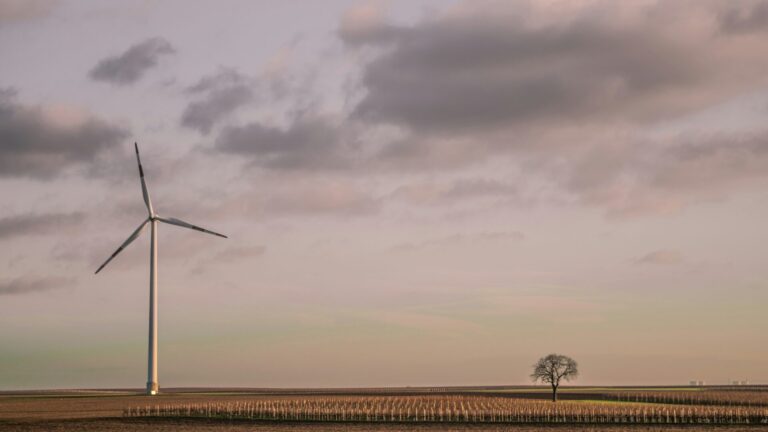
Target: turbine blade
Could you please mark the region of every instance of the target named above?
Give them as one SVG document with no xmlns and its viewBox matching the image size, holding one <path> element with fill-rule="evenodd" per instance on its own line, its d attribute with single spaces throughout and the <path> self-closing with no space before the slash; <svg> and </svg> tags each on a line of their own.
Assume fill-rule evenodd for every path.
<svg viewBox="0 0 768 432">
<path fill-rule="evenodd" d="M 137 238 L 139 237 L 146 225 L 151 219 L 146 219 L 128 238 L 108 259 L 96 270 L 95 274 L 97 274 L 116 256 L 126 247 Z"/>
<path fill-rule="evenodd" d="M 139 151 L 137 143 L 135 141 L 135 148 L 140 177 L 141 184 L 143 197 L 146 206 L 151 218 L 154 214 L 153 208 L 145 180 L 142 166 L 140 160 Z"/>
<path fill-rule="evenodd" d="M 202 228 L 186 222 L 173 217 L 165 218 L 157 217 L 157 221 L 158 220 L 165 223 L 195 230 L 214 235 L 225 238 L 229 238 L 227 236 L 219 233 Z"/>
</svg>

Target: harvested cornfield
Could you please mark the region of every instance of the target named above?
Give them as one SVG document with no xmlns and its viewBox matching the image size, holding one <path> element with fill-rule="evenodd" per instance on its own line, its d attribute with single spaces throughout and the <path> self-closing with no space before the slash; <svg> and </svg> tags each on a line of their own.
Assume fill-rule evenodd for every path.
<svg viewBox="0 0 768 432">
<path fill-rule="evenodd" d="M 762 391 L 718 391 L 706 390 L 704 391 L 651 391 L 621 392 L 606 395 L 605 399 L 618 401 L 671 404 L 692 405 L 711 405 L 730 406 L 753 407 L 768 407 L 768 392 Z"/>
<path fill-rule="evenodd" d="M 128 408 L 124 412 L 125 417 L 147 417 L 206 418 L 313 422 L 396 422 L 407 423 L 418 422 L 548 424 L 768 424 L 768 408 L 728 406 L 692 406 L 606 402 L 566 401 L 555 403 L 545 401 L 476 396 L 425 396 L 330 397 L 265 398 L 225 403 L 162 404 Z"/>
</svg>

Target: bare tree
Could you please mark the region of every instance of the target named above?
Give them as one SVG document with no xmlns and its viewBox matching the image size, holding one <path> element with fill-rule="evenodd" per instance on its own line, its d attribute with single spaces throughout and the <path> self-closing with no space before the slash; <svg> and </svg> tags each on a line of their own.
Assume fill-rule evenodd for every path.
<svg viewBox="0 0 768 432">
<path fill-rule="evenodd" d="M 534 367 L 534 371 L 530 376 L 534 383 L 538 381 L 550 384 L 552 388 L 552 401 L 557 402 L 557 390 L 562 379 L 569 381 L 578 377 L 578 365 L 576 361 L 567 356 L 556 354 L 551 354 L 538 360 Z"/>
</svg>

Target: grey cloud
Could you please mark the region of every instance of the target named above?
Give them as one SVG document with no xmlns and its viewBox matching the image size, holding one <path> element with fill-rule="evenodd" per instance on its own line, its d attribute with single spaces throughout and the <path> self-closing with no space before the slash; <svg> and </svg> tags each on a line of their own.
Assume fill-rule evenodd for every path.
<svg viewBox="0 0 768 432">
<path fill-rule="evenodd" d="M 18 278 L 0 282 L 0 295 L 22 295 L 37 292 L 41 292 L 73 286 L 76 280 L 72 278 L 52 277 L 45 278 Z"/>
<path fill-rule="evenodd" d="M 211 259 L 212 261 L 221 262 L 229 262 L 246 258 L 253 258 L 261 256 L 266 253 L 266 247 L 262 245 L 258 245 L 254 246 L 245 246 L 228 248 L 214 255 Z"/>
<path fill-rule="evenodd" d="M 182 114 L 181 122 L 182 126 L 194 129 L 204 134 L 208 134 L 216 123 L 239 107 L 244 105 L 253 99 L 253 93 L 248 87 L 242 86 L 237 86 L 216 90 L 211 92 L 202 100 L 190 103 Z"/>
<path fill-rule="evenodd" d="M 317 170 L 340 169 L 349 166 L 350 143 L 341 128 L 324 119 L 316 117 L 299 117 L 286 128 L 265 125 L 257 122 L 238 127 L 229 127 L 224 129 L 216 140 L 215 147 L 222 152 L 247 157 L 254 165 L 283 170 Z"/>
<path fill-rule="evenodd" d="M 611 147 L 603 145 L 571 162 L 566 169 L 571 171 L 561 185 L 584 203 L 606 207 L 608 216 L 623 217 L 634 216 L 650 213 L 671 213 L 690 203 L 736 190 L 762 187 L 768 180 L 768 131 L 751 134 L 736 133 L 701 136 L 687 134 L 666 142 L 632 141 Z"/>
<path fill-rule="evenodd" d="M 0 95 L 0 177 L 25 177 L 41 179 L 50 179 L 60 174 L 70 167 L 91 162 L 105 150 L 118 144 L 128 136 L 128 132 L 124 129 L 92 117 L 86 119 L 80 123 L 72 125 L 60 125 L 46 116 L 40 108 L 31 108 L 16 103 L 13 99 L 13 92 L 6 89 Z"/>
<path fill-rule="evenodd" d="M 6 239 L 20 236 L 45 234 L 65 232 L 81 224 L 84 215 L 81 213 L 52 213 L 48 214 L 31 214 L 11 216 L 0 218 L 0 239 Z"/>
<path fill-rule="evenodd" d="M 185 108 L 181 118 L 181 125 L 198 131 L 204 134 L 208 134 L 215 124 L 219 122 L 238 108 L 247 104 L 255 99 L 255 94 L 251 80 L 231 69 L 223 69 L 214 75 L 205 77 L 187 89 L 187 93 L 195 95 L 203 95 L 199 99 L 192 102 Z"/>
<path fill-rule="evenodd" d="M 550 118 L 566 119 L 599 113 L 610 114 L 617 108 L 631 104 L 640 97 L 697 80 L 700 74 L 697 59 L 673 40 L 668 40 L 649 25 L 639 29 L 622 29 L 594 20 L 543 28 L 528 29 L 523 26 L 510 24 L 502 12 L 498 17 L 490 16 L 427 22 L 411 28 L 401 28 L 393 49 L 367 65 L 362 79 L 366 94 L 355 110 L 354 115 L 368 120 L 403 124 L 415 130 L 457 130 Z"/>
<path fill-rule="evenodd" d="M 338 29 L 338 34 L 344 43 L 354 46 L 357 45 L 361 46 L 371 44 L 377 45 L 396 41 L 401 29 L 400 27 L 383 24 L 372 28 L 360 28 L 343 26 Z"/>
<path fill-rule="evenodd" d="M 204 76 L 194 84 L 187 87 L 185 91 L 189 94 L 198 94 L 203 93 L 223 87 L 242 84 L 248 82 L 247 78 L 236 70 L 231 68 L 220 68 L 215 74 Z"/>
<path fill-rule="evenodd" d="M 674 122 L 677 115 L 691 113 L 761 86 L 767 61 L 756 50 L 760 43 L 739 44 L 742 38 L 722 36 L 717 21 L 725 7 L 723 2 L 625 3 L 598 1 L 595 5 L 559 14 L 548 14 L 544 21 L 515 10 L 520 3 L 480 2 L 406 26 L 389 25 L 374 13 L 345 19 L 337 35 L 352 48 L 373 47 L 374 59 L 362 65 L 362 98 L 343 127 L 316 116 L 298 116 L 283 127 L 259 122 L 223 129 L 215 142 L 216 149 L 250 161 L 252 166 L 295 172 L 338 169 L 360 172 L 445 172 L 498 156 L 508 157 L 511 169 L 521 176 L 515 186 L 490 182 L 405 185 L 388 196 L 417 204 L 442 204 L 481 197 L 527 196 L 528 185 L 532 194 L 603 207 L 609 216 L 630 216 L 646 212 L 671 211 L 711 192 L 762 178 L 766 160 L 763 141 L 735 144 L 698 142 L 694 145 L 680 143 L 680 137 L 657 143 L 642 137 L 659 122 Z M 304 211 L 298 203 L 280 203 L 287 213 Z M 375 127 L 366 136 L 353 130 L 359 125 Z M 199 91 L 211 91 L 215 83 L 201 81 Z M 755 5 L 745 16 L 760 17 Z M 386 137 L 391 130 L 397 130 L 392 139 Z"/>
<path fill-rule="evenodd" d="M 599 7 L 587 8 L 578 15 L 532 25 L 520 16 L 517 2 L 481 2 L 458 13 L 426 20 L 409 27 L 391 27 L 383 36 L 379 27 L 370 27 L 370 34 L 355 37 L 370 45 L 386 47 L 379 56 L 365 65 L 362 76 L 364 95 L 352 114 L 369 122 L 396 124 L 417 132 L 429 133 L 472 134 L 481 129 L 523 127 L 545 124 L 591 121 L 645 121 L 662 118 L 701 106 L 726 94 L 736 94 L 747 86 L 760 85 L 766 63 L 753 43 L 750 53 L 733 41 L 717 37 L 715 30 L 691 24 L 696 18 L 717 15 L 720 9 L 709 2 L 654 3 L 646 6 L 616 2 L 599 2 Z M 617 16 L 633 17 L 617 23 Z"/>
<path fill-rule="evenodd" d="M 465 167 L 485 158 L 495 150 L 491 140 L 479 139 L 479 136 L 468 139 L 446 139 L 434 138 L 420 134 L 412 134 L 405 138 L 389 142 L 378 149 L 369 162 L 371 166 L 386 171 L 410 171 L 449 170 Z"/>
<path fill-rule="evenodd" d="M 429 182 L 423 183 L 413 183 L 397 187 L 389 196 L 393 198 L 404 200 L 412 204 L 428 204 L 432 205 L 449 204 L 470 199 L 490 197 L 502 197 L 515 195 L 518 189 L 514 186 L 497 180 L 482 178 L 463 178 L 442 184 Z"/>
<path fill-rule="evenodd" d="M 635 264 L 669 265 L 678 264 L 682 262 L 683 258 L 681 253 L 675 250 L 667 249 L 662 249 L 650 252 L 636 259 Z"/>
<path fill-rule="evenodd" d="M 159 37 L 155 37 L 132 46 L 122 54 L 100 60 L 89 73 L 90 78 L 97 81 L 102 81 L 118 85 L 127 85 L 138 81 L 146 71 L 156 66 L 160 57 L 175 53 L 174 49 L 168 41 Z"/>
<path fill-rule="evenodd" d="M 768 164 L 765 133 L 754 137 L 694 137 L 688 132 L 661 142 L 645 133 L 656 126 L 763 88 L 767 61 L 760 48 L 768 42 L 768 32 L 760 32 L 768 13 L 768 1 L 692 1 L 631 3 L 600 0 L 554 13 L 545 5 L 528 6 L 523 2 L 464 2 L 410 25 L 391 25 L 376 8 L 363 8 L 342 18 L 337 36 L 352 49 L 373 48 L 362 66 L 360 102 L 352 108 L 351 118 L 371 126 L 395 127 L 402 134 L 380 146 L 363 165 L 393 171 L 454 171 L 482 161 L 505 158 L 519 175 L 518 190 L 483 191 L 484 185 L 471 185 L 451 191 L 446 185 L 409 184 L 393 192 L 392 197 L 414 204 L 446 204 L 464 197 L 543 194 L 560 202 L 575 202 L 604 208 L 610 218 L 669 212 L 718 194 L 762 184 Z"/>
<path fill-rule="evenodd" d="M 720 25 L 722 30 L 727 33 L 747 33 L 755 31 L 763 31 L 768 30 L 768 2 L 763 0 L 753 1 L 729 2 L 729 7 L 720 14 Z"/>
<path fill-rule="evenodd" d="M 494 180 L 482 179 L 461 179 L 454 182 L 450 188 L 446 192 L 445 196 L 449 198 L 458 198 L 484 196 L 510 195 L 516 193 L 516 186 Z"/>
<path fill-rule="evenodd" d="M 742 180 L 768 176 L 768 132 L 753 134 L 723 134 L 703 139 L 690 138 L 685 141 L 662 152 L 651 178 L 651 186 L 672 190 L 688 191 L 694 189 L 707 188 L 716 189 Z"/>
<path fill-rule="evenodd" d="M 713 195 L 765 184 L 768 161 L 765 132 L 751 137 L 727 136 L 698 137 L 689 132 L 663 141 L 646 136 L 647 129 L 743 95 L 763 89 L 767 61 L 760 48 L 768 42 L 768 32 L 760 32 L 768 15 L 768 1 L 731 2 L 682 0 L 678 2 L 627 3 L 603 1 L 538 18 L 520 2 L 464 2 L 446 14 L 436 15 L 409 26 L 393 26 L 370 14 L 341 25 L 338 34 L 351 47 L 370 46 L 378 50 L 372 60 L 363 64 L 361 101 L 353 108 L 352 117 L 370 125 L 394 125 L 404 131 L 406 137 L 388 142 L 375 156 L 374 166 L 419 170 L 460 168 L 493 157 L 504 156 L 540 189 L 551 190 L 556 199 L 604 207 L 608 216 L 625 217 L 647 213 L 670 212 Z M 423 203 L 444 202 L 445 188 L 404 188 L 394 194 Z"/>
</svg>

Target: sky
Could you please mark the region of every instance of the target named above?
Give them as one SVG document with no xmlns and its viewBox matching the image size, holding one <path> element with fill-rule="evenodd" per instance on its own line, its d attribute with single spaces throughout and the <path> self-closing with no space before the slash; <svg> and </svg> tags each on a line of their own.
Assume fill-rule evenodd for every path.
<svg viewBox="0 0 768 432">
<path fill-rule="evenodd" d="M 97 275 L 93 273 L 146 217 L 132 144 L 138 142 L 154 210 L 230 236 L 224 239 L 167 225 L 159 226 L 159 386 L 317 387 L 528 384 L 534 361 L 552 352 L 563 353 L 579 361 L 580 385 L 726 383 L 736 379 L 768 383 L 768 266 L 766 260 L 768 201 L 768 1 L 685 0 L 475 1 L 128 1 L 0 0 L 0 389 L 145 387 L 150 239 L 147 231 Z"/>
</svg>

